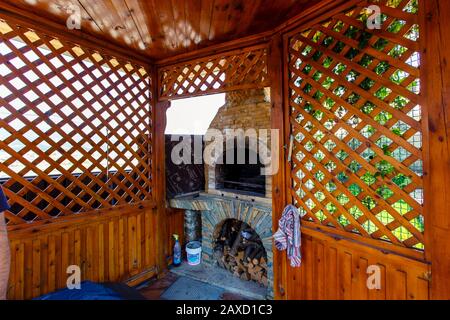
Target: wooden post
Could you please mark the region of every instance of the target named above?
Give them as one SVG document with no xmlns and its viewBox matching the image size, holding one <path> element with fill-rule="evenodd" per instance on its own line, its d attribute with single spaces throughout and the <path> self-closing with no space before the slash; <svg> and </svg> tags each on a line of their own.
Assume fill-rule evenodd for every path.
<svg viewBox="0 0 450 320">
<path fill-rule="evenodd" d="M 447 21 L 450 10 L 450 0 L 427 0 L 421 2 L 421 15 L 422 79 L 422 92 L 424 112 L 424 139 L 425 169 L 424 176 L 425 210 L 426 214 L 425 219 L 426 255 L 431 264 L 431 299 L 450 299 L 450 154 L 450 67 L 449 63 L 450 47 L 450 28 Z"/>
<path fill-rule="evenodd" d="M 272 38 L 270 46 L 270 50 L 268 63 L 269 67 L 269 74 L 271 82 L 271 92 L 272 114 L 271 120 L 272 124 L 272 129 L 278 129 L 280 145 L 278 152 L 279 168 L 278 173 L 272 176 L 272 183 L 273 193 L 272 197 L 273 225 L 274 233 L 278 227 L 278 221 L 286 204 L 286 195 L 287 193 L 285 179 L 285 172 L 286 156 L 284 147 L 285 143 L 284 134 L 283 89 L 283 43 L 281 35 L 277 35 Z M 274 299 L 285 299 L 286 269 L 286 255 L 277 251 L 274 246 L 273 251 L 274 255 L 273 259 L 274 277 Z"/>
<path fill-rule="evenodd" d="M 159 274 L 164 273 L 167 268 L 167 263 L 166 258 L 168 254 L 167 218 L 166 211 L 166 177 L 165 172 L 166 168 L 165 149 L 165 131 L 167 123 L 167 119 L 166 115 L 168 108 L 170 108 L 170 101 L 160 102 L 157 101 L 158 97 L 157 78 L 158 79 L 157 69 L 154 67 L 153 76 L 153 98 L 154 100 L 152 113 L 153 117 L 153 152 L 152 156 L 153 162 L 152 166 L 153 170 L 153 175 L 154 187 L 153 194 L 156 205 L 157 224 L 156 229 L 156 233 L 157 263 Z"/>
</svg>

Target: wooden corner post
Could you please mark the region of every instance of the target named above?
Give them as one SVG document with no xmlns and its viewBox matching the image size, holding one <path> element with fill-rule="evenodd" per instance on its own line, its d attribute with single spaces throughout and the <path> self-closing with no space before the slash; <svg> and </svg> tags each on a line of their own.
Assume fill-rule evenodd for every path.
<svg viewBox="0 0 450 320">
<path fill-rule="evenodd" d="M 279 162 L 279 171 L 272 177 L 273 193 L 272 206 L 273 228 L 274 232 L 278 227 L 278 221 L 286 204 L 286 194 L 285 171 L 286 157 L 284 148 L 285 142 L 284 112 L 283 87 L 283 43 L 281 35 L 275 35 L 272 39 L 270 46 L 269 58 L 268 60 L 269 74 L 271 82 L 271 92 L 272 114 L 271 118 L 272 128 L 279 130 L 279 149 L 276 154 Z M 286 299 L 284 287 L 286 283 L 286 260 L 285 253 L 280 253 L 274 247 L 273 269 L 274 267 L 274 299 Z"/>
<path fill-rule="evenodd" d="M 167 119 L 166 114 L 171 105 L 170 101 L 158 102 L 158 73 L 156 68 L 153 69 L 153 111 L 153 150 L 152 154 L 153 164 L 152 163 L 154 187 L 153 194 L 156 205 L 156 209 L 157 221 L 155 229 L 156 233 L 156 241 L 157 265 L 159 274 L 163 273 L 167 268 L 167 262 L 166 258 L 168 254 L 167 218 L 166 211 L 166 181 L 165 136 L 165 131 L 167 123 Z"/>
<path fill-rule="evenodd" d="M 431 299 L 450 299 L 450 59 L 450 26 L 447 20 L 450 9 L 450 0 L 426 0 L 421 2 L 421 28 L 422 77 L 421 81 L 424 112 L 424 138 L 425 170 L 424 174 L 425 218 L 425 232 L 426 242 L 425 249 L 427 258 L 431 263 Z"/>
</svg>

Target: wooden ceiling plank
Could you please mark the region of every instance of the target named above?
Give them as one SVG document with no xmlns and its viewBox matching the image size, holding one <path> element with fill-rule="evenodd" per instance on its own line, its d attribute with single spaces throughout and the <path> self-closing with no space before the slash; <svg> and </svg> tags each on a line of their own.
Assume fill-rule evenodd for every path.
<svg viewBox="0 0 450 320">
<path fill-rule="evenodd" d="M 165 1 L 151 0 L 153 6 L 158 14 L 158 16 L 162 31 L 165 37 L 163 41 L 169 52 L 175 52 L 178 48 L 178 42 L 176 36 L 175 21 L 173 13 L 171 1 Z"/>
<path fill-rule="evenodd" d="M 188 38 L 190 42 L 189 50 L 196 49 L 201 41 L 201 32 L 200 30 L 201 22 L 202 0 L 186 0 L 185 5 L 185 16 L 187 21 L 185 31 Z"/>
<path fill-rule="evenodd" d="M 214 7 L 212 15 L 212 22 L 209 37 L 209 41 L 220 40 L 222 37 L 223 28 L 226 22 L 227 14 L 230 7 L 229 0 L 214 0 Z"/>
<path fill-rule="evenodd" d="M 152 34 L 150 30 L 150 26 L 147 13 L 146 12 L 146 7 L 147 1 L 141 2 L 137 0 L 123 0 L 130 11 L 134 22 L 136 27 L 140 34 L 141 39 L 145 48 L 147 48 L 151 45 L 152 41 Z"/>
<path fill-rule="evenodd" d="M 130 41 L 127 28 L 127 21 L 120 15 L 123 14 L 123 9 L 118 10 L 110 0 L 99 1 L 79 0 L 78 1 L 94 20 L 101 30 L 105 38 L 116 41 L 120 41 L 125 44 L 125 45 L 134 49 L 138 49 L 136 42 Z"/>
<path fill-rule="evenodd" d="M 286 19 L 302 12 L 306 8 L 324 0 L 168 0 L 164 1 L 146 0 L 43 0 L 36 1 L 21 0 L 2 0 L 1 4 L 6 3 L 13 7 L 17 7 L 36 14 L 64 26 L 70 14 L 67 9 L 72 4 L 78 4 L 82 9 L 82 32 L 100 38 L 105 41 L 140 54 L 144 52 L 146 57 L 157 60 L 171 57 L 207 47 L 223 42 L 232 41 L 240 38 L 267 32 L 273 30 L 286 23 Z"/>
<path fill-rule="evenodd" d="M 246 1 L 242 0 L 231 0 L 230 10 L 227 17 L 227 20 L 224 26 L 223 34 L 225 35 L 229 35 L 235 33 L 237 28 L 241 22 L 245 19 L 246 5 Z"/>
<path fill-rule="evenodd" d="M 181 0 L 170 0 L 172 1 L 167 1 L 171 3 L 171 9 L 173 16 L 174 26 L 174 30 L 176 38 L 177 48 L 181 51 L 185 52 L 184 40 L 184 22 L 185 22 L 184 18 L 185 14 L 184 9 L 184 0 L 180 1 Z M 183 6 L 180 5 L 183 3 Z"/>
<path fill-rule="evenodd" d="M 252 5 L 248 4 L 248 7 L 242 18 L 242 20 L 237 27 L 236 32 L 238 35 L 242 35 L 247 32 L 247 31 L 251 26 L 255 16 L 256 16 L 259 9 L 261 5 L 262 0 L 254 0 Z"/>
<path fill-rule="evenodd" d="M 111 25 L 107 31 L 118 35 L 123 38 L 126 44 L 135 48 L 139 50 L 143 50 L 139 45 L 142 40 L 141 34 L 136 25 L 131 14 L 127 5 L 124 0 L 104 0 L 103 3 L 109 8 L 115 12 L 120 22 L 117 26 Z"/>
<path fill-rule="evenodd" d="M 157 58 L 167 55 L 168 51 L 167 47 L 165 44 L 165 37 L 160 20 L 159 16 L 154 5 L 153 1 L 145 1 L 143 2 L 139 0 L 126 0 L 137 4 L 131 5 L 136 8 L 138 4 L 143 17 L 144 21 L 148 29 L 149 34 L 148 36 L 151 40 L 149 43 L 148 52 L 154 52 L 158 54 Z"/>
<path fill-rule="evenodd" d="M 83 30 L 84 25 L 88 25 L 89 28 L 94 32 L 98 32 L 103 33 L 103 30 L 87 10 L 80 2 L 79 0 L 71 0 L 72 4 L 81 7 L 82 11 L 82 28 Z"/>
<path fill-rule="evenodd" d="M 201 14 L 200 21 L 200 34 L 202 41 L 208 41 L 210 33 L 212 20 L 212 13 L 214 9 L 214 0 L 202 0 Z"/>
</svg>

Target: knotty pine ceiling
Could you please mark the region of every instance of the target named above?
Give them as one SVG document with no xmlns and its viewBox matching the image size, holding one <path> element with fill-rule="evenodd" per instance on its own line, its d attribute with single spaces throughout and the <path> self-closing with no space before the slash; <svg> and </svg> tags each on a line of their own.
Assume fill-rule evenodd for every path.
<svg viewBox="0 0 450 320">
<path fill-rule="evenodd" d="M 94 0 L 1 0 L 9 4 L 48 18 L 64 25 L 71 14 L 67 12 L 71 5 L 77 5 L 81 9 L 82 19 L 81 27 L 83 31 L 113 42 L 123 47 L 130 48 L 155 60 L 169 57 L 218 43 L 256 34 L 273 29 L 288 19 L 300 13 L 308 6 L 318 2 L 318 0 Z"/>
</svg>

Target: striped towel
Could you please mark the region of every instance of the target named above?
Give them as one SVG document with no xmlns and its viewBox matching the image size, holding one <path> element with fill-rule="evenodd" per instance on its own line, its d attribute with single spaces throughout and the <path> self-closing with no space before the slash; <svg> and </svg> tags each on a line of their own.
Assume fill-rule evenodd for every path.
<svg viewBox="0 0 450 320">
<path fill-rule="evenodd" d="M 290 260 L 290 265 L 293 267 L 300 267 L 301 263 L 301 254 L 300 250 L 301 242 L 300 217 L 299 213 L 296 207 L 292 205 L 288 205 L 285 209 L 279 222 L 279 227 L 278 231 L 274 235 L 275 245 L 278 250 L 282 251 L 287 250 L 287 255 Z"/>
</svg>

